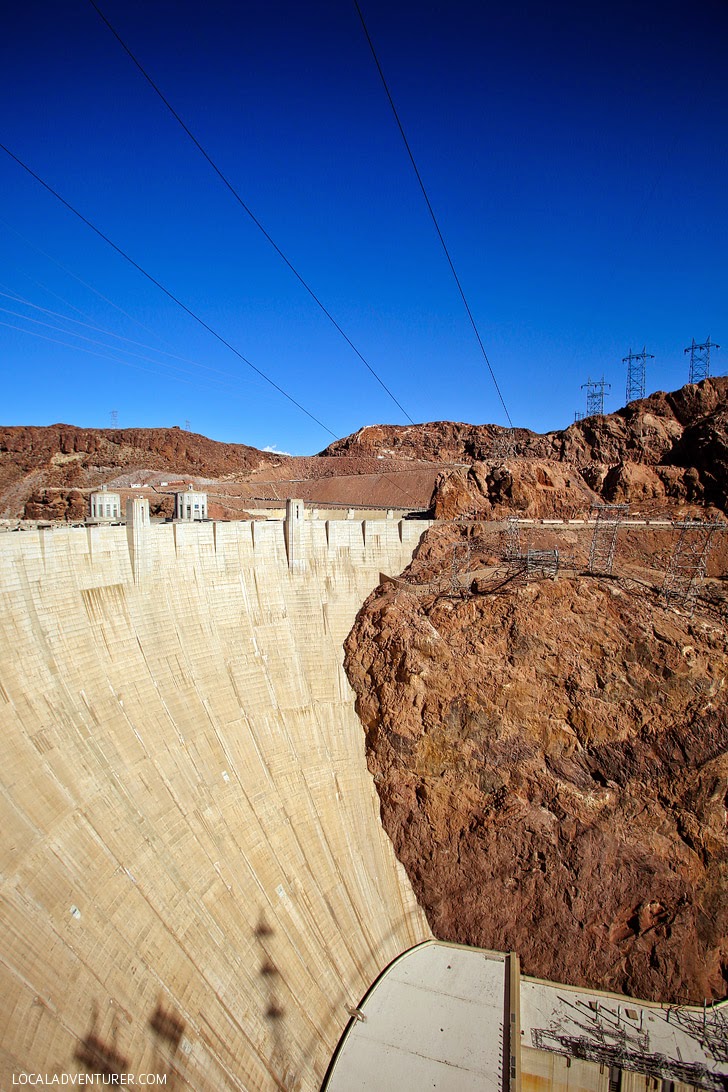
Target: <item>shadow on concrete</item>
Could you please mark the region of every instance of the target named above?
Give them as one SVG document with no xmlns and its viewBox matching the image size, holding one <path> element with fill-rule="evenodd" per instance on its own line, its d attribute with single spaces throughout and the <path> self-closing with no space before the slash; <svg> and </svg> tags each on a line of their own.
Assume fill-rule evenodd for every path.
<svg viewBox="0 0 728 1092">
<path fill-rule="evenodd" d="M 129 1065 L 128 1059 L 118 1050 L 116 1041 L 118 1032 L 116 1021 L 113 1023 L 110 1042 L 102 1037 L 98 1031 L 99 1021 L 98 1006 L 95 1002 L 92 1006 L 91 1025 L 87 1034 L 79 1043 L 74 1054 L 74 1059 L 82 1065 L 91 1073 L 101 1074 L 105 1077 L 118 1077 L 128 1071 Z"/>
</svg>

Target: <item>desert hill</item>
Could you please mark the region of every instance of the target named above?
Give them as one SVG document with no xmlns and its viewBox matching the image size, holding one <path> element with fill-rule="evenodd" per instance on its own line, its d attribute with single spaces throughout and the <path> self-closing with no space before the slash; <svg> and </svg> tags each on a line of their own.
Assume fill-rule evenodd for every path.
<svg viewBox="0 0 728 1092">
<path fill-rule="evenodd" d="M 0 518 L 78 521 L 88 513 L 88 494 L 103 483 L 127 496 L 132 485 L 141 486 L 150 500 L 152 516 L 172 515 L 174 487 L 190 479 L 210 493 L 210 513 L 216 519 L 246 518 L 246 504 L 258 498 L 281 503 L 287 496 L 300 496 L 313 502 L 415 508 L 428 506 L 440 464 L 376 456 L 296 457 L 262 451 L 246 445 L 222 443 L 175 427 L 167 429 L 90 429 L 61 424 L 46 427 L 32 426 L 0 427 Z"/>
<path fill-rule="evenodd" d="M 467 464 L 442 477 L 432 501 L 436 515 L 446 518 L 477 513 L 487 519 L 494 503 L 508 506 L 512 498 L 508 484 L 499 479 L 495 491 L 484 484 L 490 467 L 506 462 L 510 470 L 520 465 L 520 494 L 511 506 L 527 515 L 557 515 L 557 509 L 583 508 L 584 485 L 608 503 L 636 502 L 654 505 L 713 505 L 725 511 L 728 503 L 728 377 L 714 377 L 671 393 L 657 392 L 608 415 L 587 418 L 560 431 L 538 434 L 522 429 L 506 430 L 497 426 L 440 422 L 411 426 L 370 426 L 329 446 L 322 455 L 384 456 Z M 538 471 L 522 473 L 527 464 L 541 464 L 547 480 L 539 481 Z M 551 486 L 561 487 L 564 493 L 557 503 Z M 529 498 L 541 497 L 529 510 Z M 551 501 L 544 504 L 544 484 Z"/>
<path fill-rule="evenodd" d="M 691 515 L 697 507 L 728 508 L 728 379 L 717 377 L 668 393 L 658 392 L 609 415 L 587 418 L 563 430 L 539 435 L 528 430 L 440 421 L 411 426 L 373 425 L 338 441 L 315 456 L 295 457 L 264 452 L 242 444 L 221 443 L 180 429 L 85 429 L 68 425 L 0 427 L 0 517 L 81 520 L 87 511 L 88 493 L 104 482 L 121 491 L 134 485 L 148 488 L 153 515 L 169 516 L 173 508 L 173 493 L 166 483 L 192 479 L 208 490 L 213 518 L 243 518 L 252 500 L 280 501 L 297 495 L 312 503 L 430 509 L 439 519 L 470 515 L 488 519 L 512 511 L 534 516 L 583 515 L 595 500 L 634 504 Z"/>
<path fill-rule="evenodd" d="M 251 470 L 280 460 L 246 445 L 220 443 L 178 428 L 90 429 L 61 424 L 46 427 L 16 426 L 0 427 L 0 514 L 7 517 L 26 515 L 30 518 L 80 519 L 87 512 L 87 502 L 81 490 L 88 491 L 125 473 L 135 474 L 142 470 L 174 471 L 175 475 L 206 475 L 217 478 L 236 472 Z M 31 512 L 24 512 L 30 502 Z"/>
<path fill-rule="evenodd" d="M 656 392 L 644 399 L 636 400 L 614 413 L 586 418 L 562 430 L 539 434 L 517 427 L 510 432 L 515 455 L 525 457 L 541 458 L 583 465 L 592 462 L 617 462 L 623 459 L 653 465 L 670 455 L 684 431 L 728 410 L 728 377 L 712 377 L 670 393 Z M 371 425 L 328 446 L 321 455 L 394 455 L 420 460 L 462 462 L 487 461 L 509 430 L 499 426 L 438 421 L 413 425 Z"/>
</svg>

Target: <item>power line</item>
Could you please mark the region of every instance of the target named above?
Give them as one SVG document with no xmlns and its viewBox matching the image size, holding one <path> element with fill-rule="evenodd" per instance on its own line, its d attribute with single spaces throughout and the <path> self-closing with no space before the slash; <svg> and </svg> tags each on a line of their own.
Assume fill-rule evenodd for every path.
<svg viewBox="0 0 728 1092">
<path fill-rule="evenodd" d="M 494 372 L 489 360 L 481 337 L 447 246 L 405 133 L 365 21 L 357 0 L 353 0 L 368 43 L 401 136 L 438 236 L 480 348 L 511 430 L 514 427 Z"/>
<path fill-rule="evenodd" d="M 72 350 L 76 352 L 82 352 L 148 374 L 159 376 L 159 371 L 144 367 L 127 360 L 78 345 L 67 342 L 33 330 L 29 330 L 16 324 L 0 320 L 0 326 L 20 332 L 33 337 L 39 338 Z M 197 387 L 204 386 L 196 377 L 187 380 L 181 376 L 174 374 L 166 378 L 172 378 L 177 382 Z M 119 351 L 110 346 L 104 346 L 112 352 Z"/>
<path fill-rule="evenodd" d="M 105 335 L 112 338 L 151 352 L 190 364 L 197 368 L 223 377 L 238 383 L 242 381 L 240 377 L 232 373 L 206 365 L 201 362 L 139 342 L 93 323 L 86 322 L 43 307 L 17 294 L 0 290 L 0 296 L 24 305 L 42 313 Z M 190 375 L 195 373 L 188 369 L 161 361 L 158 366 L 175 368 Z M 85 313 L 55 293 L 50 293 L 81 314 Z M 65 333 L 69 336 L 83 336 L 71 330 L 64 330 L 58 327 L 51 327 Z M 107 346 L 115 351 L 127 351 L 134 355 L 138 355 L 131 350 L 127 350 L 113 346 Z M 38 320 L 20 314 L 26 321 L 37 322 Z M 152 357 L 143 357 L 151 362 L 157 363 Z M 258 387 L 257 381 L 250 379 L 250 383 Z M 46 287 L 36 282 L 42 288 Z M 13 314 L 17 312 L 7 312 Z M 229 390 L 229 385 L 225 385 Z"/>
<path fill-rule="evenodd" d="M 62 204 L 148 280 L 167 296 L 172 301 L 288 400 L 318 425 L 336 439 L 337 435 L 317 418 L 264 372 L 250 361 L 237 349 L 186 305 L 160 282 L 156 279 L 65 199 L 7 147 L 0 142 L 0 148 Z"/>
<path fill-rule="evenodd" d="M 157 360 L 151 357 L 124 347 L 118 347 L 69 329 L 0 306 L 0 312 L 49 329 L 68 337 L 76 338 L 107 350 L 112 353 L 123 353 L 154 365 L 158 370 L 158 374 L 167 379 L 171 378 L 179 379 L 181 374 L 192 376 L 198 380 L 198 385 L 211 389 L 215 388 L 228 391 L 238 389 L 241 380 L 227 373 L 231 379 L 236 380 L 236 386 L 222 380 L 211 378 L 204 380 L 188 368 L 181 367 L 180 365 Z M 12 327 L 26 333 L 36 333 L 21 326 Z M 82 347 L 68 342 L 60 342 L 68 347 L 77 349 Z M 121 363 L 127 363 L 121 357 L 106 357 Z M 167 374 L 161 369 L 168 369 Z M 119 335 L 110 334 L 113 338 Z"/>
<path fill-rule="evenodd" d="M 241 207 L 253 222 L 306 291 L 360 360 L 411 424 L 415 424 L 413 420 L 393 393 L 351 340 L 308 283 L 288 258 L 195 136 L 133 53 L 94 1 L 88 0 L 91 5 L 165 106 Z"/>
<path fill-rule="evenodd" d="M 64 272 L 127 318 L 159 340 L 166 344 L 171 344 L 160 336 L 157 331 L 147 326 L 137 318 L 126 311 L 87 282 L 52 256 L 44 251 L 0 217 L 0 223 L 19 238 L 28 246 L 60 268 Z M 23 274 L 34 283 L 50 294 L 65 303 L 80 314 L 91 317 L 85 312 L 33 278 L 28 273 Z"/>
</svg>

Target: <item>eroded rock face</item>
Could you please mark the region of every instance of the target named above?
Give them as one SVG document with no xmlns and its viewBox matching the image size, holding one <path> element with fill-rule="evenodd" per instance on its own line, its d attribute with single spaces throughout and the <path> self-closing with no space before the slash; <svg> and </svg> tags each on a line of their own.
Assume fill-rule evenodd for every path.
<svg viewBox="0 0 728 1092">
<path fill-rule="evenodd" d="M 87 501 L 83 494 L 77 490 L 35 490 L 26 501 L 23 514 L 25 519 L 34 520 L 77 521 L 83 519 L 86 514 L 88 506 Z"/>
<path fill-rule="evenodd" d="M 436 481 L 431 500 L 433 518 L 446 520 L 465 516 L 478 519 L 501 519 L 510 515 L 526 518 L 544 518 L 582 515 L 589 512 L 592 504 L 601 502 L 599 495 L 588 487 L 576 469 L 556 462 L 513 460 L 507 465 L 490 465 L 484 462 L 476 462 L 470 467 L 443 472 Z"/>
<path fill-rule="evenodd" d="M 510 438 L 518 456 L 574 463 L 579 466 L 591 463 L 613 464 L 623 460 L 653 465 L 670 459 L 670 454 L 685 432 L 713 415 L 725 412 L 728 395 L 728 377 L 712 377 L 695 384 L 689 384 L 674 392 L 656 392 L 645 399 L 637 400 L 614 413 L 586 418 L 562 430 L 539 434 L 520 428 L 513 429 Z M 384 454 L 446 462 L 493 461 L 495 449 L 507 430 L 498 426 L 438 421 L 406 426 L 382 425 L 368 426 L 349 436 L 336 441 L 321 453 L 329 456 Z"/>
<path fill-rule="evenodd" d="M 492 474 L 504 461 L 499 449 L 507 431 L 496 426 L 441 422 L 410 426 L 371 425 L 325 449 L 328 456 L 390 456 L 465 464 L 441 474 L 430 503 L 439 519 L 471 514 L 484 519 L 492 515 L 494 504 L 531 517 L 582 514 L 589 506 L 587 494 L 591 489 L 607 502 L 642 503 L 672 507 L 683 505 L 709 505 L 728 511 L 728 378 L 715 376 L 671 393 L 659 392 L 633 402 L 615 413 L 587 418 L 563 430 L 539 435 L 524 429 L 514 429 L 508 438 L 515 457 L 505 460 L 515 482 L 511 498 L 505 490 L 494 490 L 484 482 L 486 466 Z"/>
<path fill-rule="evenodd" d="M 726 633 L 718 623 L 665 610 L 651 595 L 589 577 L 526 584 L 506 595 L 478 595 L 455 599 L 383 585 L 368 599 L 346 644 L 346 666 L 366 733 L 367 757 L 380 796 L 382 819 L 438 938 L 520 952 L 524 973 L 669 1001 L 723 997 L 728 991 L 728 725 L 725 695 L 728 654 Z"/>
</svg>

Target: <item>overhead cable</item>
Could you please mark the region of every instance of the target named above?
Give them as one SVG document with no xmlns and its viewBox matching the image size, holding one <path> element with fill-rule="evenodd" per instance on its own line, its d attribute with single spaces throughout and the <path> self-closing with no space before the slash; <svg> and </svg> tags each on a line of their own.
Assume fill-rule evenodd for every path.
<svg viewBox="0 0 728 1092">
<path fill-rule="evenodd" d="M 204 371 L 224 377 L 237 383 L 241 383 L 241 378 L 233 373 L 206 365 L 199 361 L 157 348 L 124 336 L 94 323 L 86 322 L 44 307 L 16 294 L 0 290 L 0 296 L 24 305 L 42 313 L 85 328 L 137 347 L 193 366 Z M 51 293 L 82 314 L 78 308 L 55 293 Z M 259 388 L 257 380 L 251 379 L 247 381 Z M 178 365 L 168 365 L 162 360 L 160 366 L 179 367 Z M 195 374 L 188 369 L 181 368 L 188 374 Z M 80 336 L 71 331 L 67 331 L 69 335 Z M 37 321 L 27 316 L 28 321 Z M 144 358 L 148 360 L 154 360 L 149 356 Z M 39 282 L 34 282 L 45 288 Z"/>
<path fill-rule="evenodd" d="M 420 173 L 418 168 L 389 88 L 358 2 L 354 2 L 359 18 L 398 128 L 438 236 L 474 332 L 511 430 L 514 427 L 494 372 L 489 360 L 480 334 L 460 281 Z"/>
<path fill-rule="evenodd" d="M 19 238 L 28 246 L 60 268 L 65 273 L 138 326 L 150 333 L 164 344 L 169 344 L 158 332 L 142 323 L 137 317 L 127 312 L 115 302 L 104 295 L 92 285 L 85 281 L 74 272 L 54 257 L 43 250 L 0 217 L 0 223 Z M 45 291 L 65 303 L 80 314 L 90 317 L 87 313 L 33 278 L 28 273 L 23 274 Z"/>
<path fill-rule="evenodd" d="M 318 425 L 336 439 L 336 434 L 265 373 L 248 359 L 243 354 L 140 265 L 72 205 L 8 148 L 0 142 L 0 148 L 63 205 L 173 302 L 276 390 Z"/>
<path fill-rule="evenodd" d="M 0 306 L 0 313 L 8 315 L 62 334 L 66 337 L 76 338 L 93 345 L 98 346 L 112 353 L 123 353 L 154 365 L 157 369 L 158 374 L 166 378 L 178 379 L 183 375 L 192 376 L 198 380 L 198 386 L 210 389 L 216 388 L 227 391 L 237 391 L 241 380 L 237 377 L 235 387 L 230 381 L 226 382 L 216 379 L 199 377 L 192 369 L 182 367 L 177 364 L 161 361 L 142 353 L 135 352 L 125 347 L 119 347 L 52 323 Z M 35 331 L 19 326 L 15 328 L 34 335 Z M 80 349 L 84 347 L 65 342 L 66 347 Z M 122 363 L 128 363 L 121 357 L 108 357 Z"/>
<path fill-rule="evenodd" d="M 0 326 L 8 328 L 61 346 L 77 352 L 81 352 L 139 371 L 158 376 L 160 372 L 123 359 L 82 346 L 73 344 L 40 332 L 27 329 L 16 324 L 0 320 Z M 202 385 L 196 377 L 190 379 L 174 374 L 166 378 L 174 379 L 175 383 L 183 383 L 198 388 Z M 113 353 L 113 347 L 108 347 Z"/>
<path fill-rule="evenodd" d="M 88 1 L 168 110 L 229 191 L 313 300 L 371 374 L 411 424 L 415 423 L 397 398 L 351 340 L 337 321 L 308 283 L 288 258 L 195 136 L 133 53 L 97 5 L 94 0 Z"/>
</svg>

